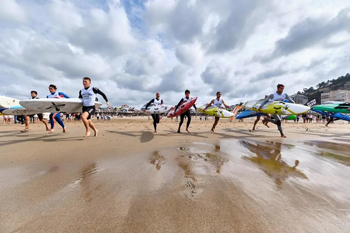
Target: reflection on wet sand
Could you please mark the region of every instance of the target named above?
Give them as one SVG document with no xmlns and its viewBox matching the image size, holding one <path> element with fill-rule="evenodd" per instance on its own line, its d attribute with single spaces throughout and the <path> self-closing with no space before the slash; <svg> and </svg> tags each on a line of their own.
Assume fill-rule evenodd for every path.
<svg viewBox="0 0 350 233">
<path fill-rule="evenodd" d="M 316 154 L 325 158 L 338 162 L 347 166 L 350 166 L 350 145 L 342 143 L 337 143 L 325 141 L 318 141 L 314 140 L 316 141 L 307 141 L 303 143 L 306 145 L 311 146 L 316 148 L 318 152 Z"/>
<path fill-rule="evenodd" d="M 277 142 L 257 143 L 252 141 L 247 141 L 241 140 L 240 143 L 254 155 L 252 156 L 244 156 L 244 158 L 249 160 L 258 165 L 267 175 L 275 180 L 275 183 L 278 188 L 282 188 L 282 181 L 287 179 L 290 176 L 292 176 L 300 178 L 307 179 L 307 176 L 302 172 L 296 168 L 299 164 L 299 160 L 295 160 L 294 166 L 289 166 L 286 162 L 282 160 L 282 154 L 281 149 L 283 143 Z"/>
<path fill-rule="evenodd" d="M 288 144 L 269 141 L 224 140 L 211 143 L 205 142 L 184 142 L 140 153 L 106 157 L 102 155 L 89 161 L 84 160 L 55 164 L 40 164 L 33 174 L 43 171 L 40 176 L 46 182 L 36 182 L 40 180 L 26 171 L 31 165 L 22 169 L 24 173 L 15 172 L 21 177 L 32 177 L 19 183 L 5 186 L 0 190 L 1 197 L 0 202 L 0 232 L 36 232 L 40 229 L 45 232 L 227 232 L 349 232 L 350 208 L 350 167 L 327 160 L 320 156 L 318 150 L 331 151 L 330 149 L 323 149 L 314 144 L 307 144 L 289 140 Z M 41 201 L 33 202 L 30 194 L 40 186 L 47 193 L 41 192 L 36 197 Z M 6 222 L 5 231 L 1 231 L 1 221 Z M 9 221 L 3 216 L 10 216 Z M 348 153 L 339 151 L 340 155 Z M 19 202 L 23 196 L 26 200 Z M 3 173 L 2 178 L 9 176 Z"/>
</svg>

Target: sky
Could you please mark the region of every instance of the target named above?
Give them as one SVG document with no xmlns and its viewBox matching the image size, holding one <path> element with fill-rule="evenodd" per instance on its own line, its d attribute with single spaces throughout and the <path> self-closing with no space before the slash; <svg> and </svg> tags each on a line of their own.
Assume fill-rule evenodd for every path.
<svg viewBox="0 0 350 233">
<path fill-rule="evenodd" d="M 350 72 L 350 2 L 346 0 L 296 0 L 287 2 L 276 0 L 139 0 L 112 0 L 108 1 L 86 0 L 2 0 L 0 11 L 0 95 L 21 99 L 29 99 L 31 90 L 37 90 L 40 98 L 47 97 L 49 84 L 55 84 L 61 92 L 76 98 L 82 86 L 82 78 L 88 75 L 92 80 L 92 86 L 99 88 L 107 95 L 112 106 L 144 104 L 154 97 L 156 92 L 160 92 L 164 103 L 175 105 L 183 96 L 186 89 L 190 90 L 192 96 L 199 96 L 198 103 L 206 103 L 213 99 L 217 91 L 221 91 L 223 100 L 230 105 L 249 100 L 258 99 L 274 92 L 278 83 L 285 84 L 285 93 L 292 94 L 323 81 L 336 78 Z"/>
</svg>

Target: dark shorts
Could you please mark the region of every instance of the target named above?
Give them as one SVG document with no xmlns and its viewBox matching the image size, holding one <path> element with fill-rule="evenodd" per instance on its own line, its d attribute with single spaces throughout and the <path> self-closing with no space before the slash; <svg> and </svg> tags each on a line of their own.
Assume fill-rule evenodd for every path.
<svg viewBox="0 0 350 233">
<path fill-rule="evenodd" d="M 43 114 L 36 114 L 41 122 L 42 119 L 43 121 Z M 31 118 L 35 116 L 36 115 L 28 115 L 29 118 Z"/>
<path fill-rule="evenodd" d="M 87 119 L 89 120 L 91 119 L 91 115 L 94 115 L 95 113 L 95 106 L 83 106 L 82 112 L 85 113 L 83 112 L 88 112 L 89 115 L 88 115 Z"/>
</svg>

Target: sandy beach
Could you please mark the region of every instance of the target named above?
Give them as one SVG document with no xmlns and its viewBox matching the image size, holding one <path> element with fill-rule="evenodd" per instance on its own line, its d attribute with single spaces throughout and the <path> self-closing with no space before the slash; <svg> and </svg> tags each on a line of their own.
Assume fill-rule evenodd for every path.
<svg viewBox="0 0 350 233">
<path fill-rule="evenodd" d="M 100 136 L 84 138 L 84 128 L 82 122 L 68 122 L 65 135 L 59 128 L 49 136 L 41 123 L 30 124 L 30 132 L 22 133 L 23 125 L 0 125 L 0 197 L 0 232 L 350 232 L 350 124 L 336 123 L 327 128 L 322 124 L 283 123 L 286 139 L 280 139 L 276 126 L 272 125 L 268 129 L 259 122 L 256 132 L 249 132 L 253 120 L 246 120 L 242 123 L 221 119 L 214 134 L 210 130 L 213 120 L 207 121 L 193 120 L 190 127 L 191 133 L 186 133 L 184 125 L 181 134 L 176 133 L 178 123 L 164 118 L 158 126 L 158 133 L 153 133 L 152 121 L 145 118 L 126 118 L 95 122 Z"/>
</svg>

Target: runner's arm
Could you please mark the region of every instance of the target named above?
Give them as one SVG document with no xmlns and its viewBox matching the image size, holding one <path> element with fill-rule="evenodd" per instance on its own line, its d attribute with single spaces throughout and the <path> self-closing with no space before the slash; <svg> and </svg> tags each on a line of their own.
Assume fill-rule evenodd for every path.
<svg viewBox="0 0 350 233">
<path fill-rule="evenodd" d="M 154 99 L 153 99 L 147 103 L 145 107 L 145 110 L 148 108 L 151 103 L 154 103 Z"/>
<path fill-rule="evenodd" d="M 286 99 L 292 103 L 295 103 L 293 99 L 287 94 L 285 94 Z"/>
<path fill-rule="evenodd" d="M 225 100 L 222 100 L 223 105 L 227 108 L 231 107 L 227 105 L 226 104 L 224 101 Z"/>
<path fill-rule="evenodd" d="M 97 87 L 93 87 L 93 91 L 95 94 L 99 94 L 103 97 L 106 102 L 108 102 L 107 96 L 98 88 Z"/>
<path fill-rule="evenodd" d="M 60 97 L 69 98 L 71 98 L 69 96 L 62 92 L 58 92 L 58 94 Z"/>
<path fill-rule="evenodd" d="M 213 100 L 208 104 L 207 105 L 204 109 L 205 110 L 206 109 L 214 103 L 214 100 Z"/>
<path fill-rule="evenodd" d="M 81 89 L 79 92 L 79 97 L 77 97 L 82 99 L 81 91 Z"/>
<path fill-rule="evenodd" d="M 275 94 L 272 94 L 264 100 L 261 104 L 259 108 L 260 110 L 269 100 L 273 99 L 274 95 Z"/>
<path fill-rule="evenodd" d="M 183 101 L 183 97 L 179 102 L 177 106 L 176 107 L 174 113 L 176 111 Z"/>
</svg>

